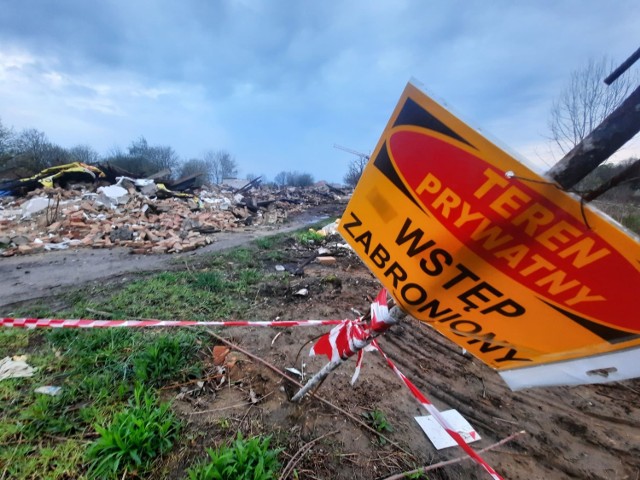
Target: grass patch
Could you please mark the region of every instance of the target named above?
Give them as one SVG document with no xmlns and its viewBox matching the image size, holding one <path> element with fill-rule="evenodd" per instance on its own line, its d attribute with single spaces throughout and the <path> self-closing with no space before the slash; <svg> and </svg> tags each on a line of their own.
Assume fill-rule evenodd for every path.
<svg viewBox="0 0 640 480">
<path fill-rule="evenodd" d="M 0 443 L 8 448 L 0 448 L 0 476 L 7 464 L 6 477 L 20 479 L 45 478 L 121 478 L 126 470 L 126 477 L 152 475 L 154 458 L 168 451 L 180 432 L 168 405 L 160 405 L 156 399 L 156 389 L 164 385 L 182 382 L 202 376 L 199 349 L 203 342 L 198 331 L 171 329 L 76 329 L 28 330 L 0 329 L 0 356 L 28 354 L 27 362 L 37 369 L 33 377 L 6 380 L 0 383 Z M 53 311 L 49 303 L 34 303 L 20 308 L 13 316 L 33 317 L 130 319 L 143 318 L 208 320 L 246 317 L 253 307 L 262 283 L 266 281 L 288 281 L 288 274 L 273 272 L 272 260 L 287 255 L 280 246 L 291 243 L 296 234 L 260 239 L 252 246 L 203 258 L 200 268 L 150 275 L 125 284 L 110 285 L 75 291 L 56 301 L 55 306 L 68 305 L 66 309 Z M 210 452 L 210 461 L 200 466 L 204 473 L 192 473 L 206 479 L 212 463 L 229 462 L 230 468 L 253 470 L 255 478 L 272 478 L 279 467 L 276 450 L 269 449 L 269 439 L 245 439 L 238 437 L 230 446 Z M 44 385 L 61 386 L 61 393 L 54 397 L 34 393 L 34 389 Z M 101 438 L 91 445 L 97 430 Z"/>
<path fill-rule="evenodd" d="M 325 239 L 325 236 L 317 232 L 310 228 L 309 230 L 296 233 L 294 237 L 298 243 L 305 245 L 319 245 L 323 243 Z"/>
<path fill-rule="evenodd" d="M 147 345 L 134 359 L 134 373 L 137 381 L 154 386 L 159 386 L 170 380 L 177 380 L 182 381 L 188 378 L 197 377 L 202 372 L 199 364 L 194 364 L 192 360 L 195 356 L 199 348 L 197 344 L 195 335 L 182 331 L 171 335 L 167 334 L 157 337 L 154 342 Z"/>
<path fill-rule="evenodd" d="M 84 443 L 74 440 L 67 440 L 60 443 L 45 446 L 41 448 L 28 445 L 18 445 L 13 448 L 6 448 L 0 449 L 0 465 L 7 469 L 3 478 L 18 479 L 37 479 L 44 478 L 51 480 L 83 479 L 87 477 L 77 472 L 77 467 L 83 463 Z"/>
<path fill-rule="evenodd" d="M 268 250 L 273 248 L 281 239 L 279 236 L 269 236 L 260 238 L 254 241 L 257 247 L 262 250 Z"/>
<path fill-rule="evenodd" d="M 0 358 L 14 355 L 16 351 L 22 350 L 28 346 L 29 338 L 29 331 L 23 329 L 5 328 L 0 330 Z"/>
<path fill-rule="evenodd" d="M 170 410 L 169 403 L 159 404 L 154 396 L 145 391 L 143 387 L 139 386 L 135 388 L 134 395 L 129 407 L 116 415 L 108 427 L 95 426 L 101 437 L 90 446 L 87 452 L 87 456 L 90 461 L 89 472 L 89 478 L 103 479 L 120 478 L 123 472 L 134 473 L 138 476 L 149 471 L 153 460 L 169 451 L 176 440 L 180 427 L 180 423 Z"/>
<path fill-rule="evenodd" d="M 209 460 L 193 467 L 188 470 L 188 480 L 269 480 L 276 479 L 280 464 L 277 457 L 281 450 L 270 448 L 271 437 L 255 437 L 248 439 L 243 438 L 243 434 L 239 433 L 230 446 L 223 446 L 217 449 L 208 449 Z"/>
</svg>

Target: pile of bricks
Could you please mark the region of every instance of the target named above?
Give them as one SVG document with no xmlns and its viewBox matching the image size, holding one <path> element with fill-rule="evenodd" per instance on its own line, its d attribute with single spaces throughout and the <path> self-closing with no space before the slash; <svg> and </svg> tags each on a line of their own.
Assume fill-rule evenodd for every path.
<svg viewBox="0 0 640 480">
<path fill-rule="evenodd" d="M 0 209 L 0 255 L 5 256 L 34 253 L 49 250 L 83 247 L 96 248 L 107 248 L 115 246 L 129 247 L 133 253 L 169 253 L 189 251 L 208 244 L 214 241 L 212 233 L 244 228 L 247 223 L 280 222 L 288 215 L 281 205 L 273 204 L 257 215 L 237 205 L 230 193 L 223 203 L 207 203 L 195 198 L 150 198 L 138 192 L 133 187 L 128 189 L 128 201 L 114 209 L 99 203 L 96 194 L 56 188 L 31 192 L 27 197 L 4 202 Z M 40 198 L 47 207 L 25 218 L 24 206 L 32 198 Z"/>
</svg>

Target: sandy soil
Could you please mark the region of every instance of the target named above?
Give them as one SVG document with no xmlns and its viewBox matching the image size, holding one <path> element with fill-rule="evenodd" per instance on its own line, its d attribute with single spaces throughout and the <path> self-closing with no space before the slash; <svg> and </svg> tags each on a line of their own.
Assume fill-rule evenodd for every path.
<svg viewBox="0 0 640 480">
<path fill-rule="evenodd" d="M 381 345 L 399 367 L 441 410 L 456 409 L 480 432 L 482 440 L 473 444 L 477 451 L 523 429 L 528 433 L 482 456 L 505 478 L 514 480 L 593 479 L 637 479 L 640 475 L 640 381 L 633 381 L 607 385 L 553 388 L 511 392 L 496 373 L 420 322 L 409 317 L 380 340 Z M 297 466 L 299 478 L 350 479 L 384 478 L 413 468 L 464 455 L 458 447 L 436 451 L 413 418 L 426 414 L 377 353 L 367 353 L 359 381 L 354 388 L 349 385 L 355 362 L 351 359 L 323 384 L 318 393 L 335 404 L 357 416 L 373 410 L 383 411 L 395 431 L 386 434 L 406 451 L 379 443 L 375 436 L 339 413 L 309 397 L 299 405 L 288 401 L 296 389 L 270 370 L 238 353 L 230 353 L 233 359 L 232 379 L 237 382 L 232 389 L 224 385 L 215 392 L 183 398 L 179 395 L 174 404 L 188 421 L 192 432 L 208 432 L 198 443 L 203 445 L 235 431 L 272 433 L 288 446 L 285 457 L 289 458 L 314 439 L 330 434 L 313 446 Z M 379 283 L 354 255 L 339 256 L 337 264 L 325 266 L 312 264 L 286 287 L 266 286 L 251 318 L 264 319 L 353 318 L 352 307 L 366 312 L 370 298 L 378 292 Z M 308 357 L 310 341 L 329 328 L 291 329 L 279 334 L 272 329 L 226 329 L 223 335 L 281 369 L 306 365 L 305 372 L 313 375 L 325 362 L 324 358 Z M 467 461 L 428 473 L 430 479 L 483 479 L 490 478 L 480 467 Z M 199 455 L 190 449 L 172 459 L 177 478 L 187 460 Z M 247 407 L 250 390 L 263 401 Z M 307 298 L 293 295 L 300 287 L 310 290 Z M 290 250 L 287 256 L 303 258 L 309 253 Z M 177 398 L 175 391 L 167 397 Z"/>
</svg>

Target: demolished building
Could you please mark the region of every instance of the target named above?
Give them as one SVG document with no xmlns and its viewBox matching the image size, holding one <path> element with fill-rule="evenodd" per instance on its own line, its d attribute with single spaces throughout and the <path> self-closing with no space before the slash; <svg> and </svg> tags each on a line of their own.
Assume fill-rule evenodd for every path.
<svg viewBox="0 0 640 480">
<path fill-rule="evenodd" d="M 309 206 L 346 201 L 346 193 L 328 186 L 300 188 L 289 187 L 279 188 L 258 186 L 258 182 L 254 182 L 247 188 L 235 189 L 216 185 L 204 187 L 192 193 L 176 191 L 151 179 L 137 179 L 122 176 L 109 186 L 106 181 L 78 184 L 68 183 L 66 188 L 36 180 L 40 186 L 23 195 L 14 190 L 0 199 L 0 255 L 9 256 L 72 248 L 108 248 L 116 246 L 129 247 L 132 253 L 145 254 L 153 253 L 158 254 L 190 251 L 216 241 L 213 233 L 243 229 L 250 225 L 282 223 L 293 213 L 303 210 Z M 188 188 L 191 179 L 179 179 L 178 183 Z M 96 179 L 105 179 L 99 172 L 93 171 Z"/>
</svg>

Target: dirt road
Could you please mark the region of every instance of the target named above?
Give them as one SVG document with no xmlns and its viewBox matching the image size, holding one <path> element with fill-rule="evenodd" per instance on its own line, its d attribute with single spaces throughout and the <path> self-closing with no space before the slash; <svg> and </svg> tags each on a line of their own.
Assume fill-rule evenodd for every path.
<svg viewBox="0 0 640 480">
<path fill-rule="evenodd" d="M 0 310 L 7 314 L 12 306 L 27 301 L 59 294 L 71 288 L 76 288 L 86 284 L 106 281 L 132 274 L 175 269 L 182 267 L 192 259 L 200 255 L 243 245 L 261 237 L 293 231 L 333 215 L 340 215 L 342 205 L 325 205 L 318 208 L 313 208 L 297 216 L 284 225 L 252 227 L 233 232 L 222 232 L 215 235 L 216 241 L 206 247 L 190 252 L 172 255 L 132 255 L 128 248 L 96 249 L 82 249 L 46 252 L 32 255 L 0 258 Z"/>
</svg>

